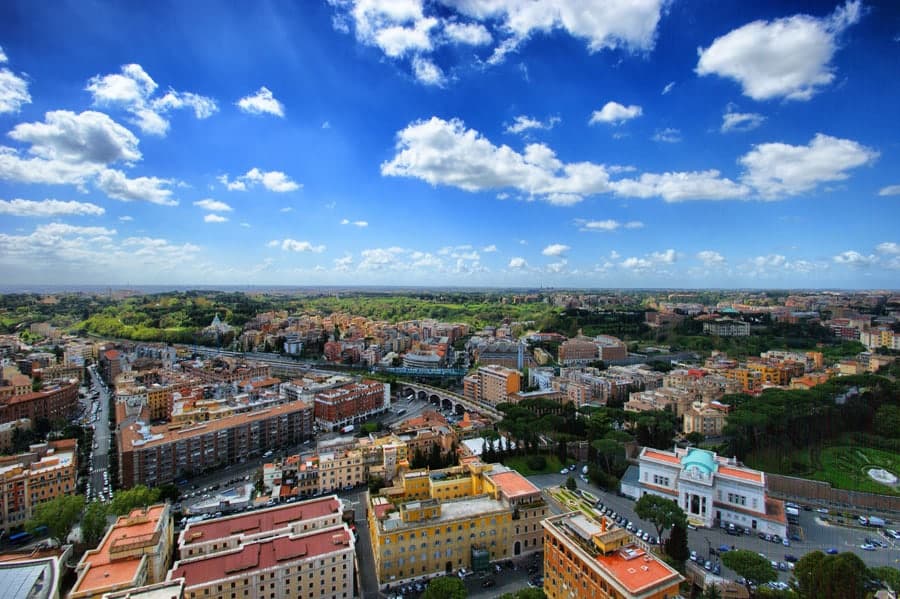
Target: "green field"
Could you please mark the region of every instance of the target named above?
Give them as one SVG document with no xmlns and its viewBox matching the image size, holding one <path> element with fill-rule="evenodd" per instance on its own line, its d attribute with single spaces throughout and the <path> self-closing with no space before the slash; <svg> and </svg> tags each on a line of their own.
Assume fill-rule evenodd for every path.
<svg viewBox="0 0 900 599">
<path fill-rule="evenodd" d="M 891 495 L 900 495 L 900 489 L 895 489 L 872 480 L 867 474 L 867 469 L 880 467 L 900 476 L 900 454 L 882 450 L 856 446 L 838 445 L 824 448 L 804 448 L 787 455 L 780 453 L 758 453 L 747 459 L 748 465 L 765 471 L 823 481 L 831 483 L 835 488 Z"/>
</svg>

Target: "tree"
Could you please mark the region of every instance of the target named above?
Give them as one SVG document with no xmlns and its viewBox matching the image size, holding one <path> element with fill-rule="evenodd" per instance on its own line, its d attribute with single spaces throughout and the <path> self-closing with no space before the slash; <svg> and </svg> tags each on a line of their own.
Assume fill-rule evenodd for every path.
<svg viewBox="0 0 900 599">
<path fill-rule="evenodd" d="M 869 577 L 869 572 L 863 561 L 855 554 L 847 552 L 836 555 L 826 555 L 818 551 L 806 555 L 798 561 L 795 570 L 795 576 L 798 582 L 798 590 L 801 597 L 808 599 L 862 599 L 866 596 L 865 585 Z"/>
<path fill-rule="evenodd" d="M 651 494 L 645 494 L 635 504 L 635 513 L 640 518 L 649 521 L 655 525 L 658 537 L 662 537 L 664 532 L 676 525 L 686 527 L 687 522 L 685 513 L 674 501 Z"/>
<path fill-rule="evenodd" d="M 139 507 L 145 507 L 151 505 L 160 501 L 160 490 L 157 488 L 151 489 L 143 485 L 139 485 L 130 489 L 117 492 L 113 499 L 109 504 L 108 509 L 110 515 L 117 516 L 126 514 Z"/>
<path fill-rule="evenodd" d="M 693 445 L 698 445 L 705 440 L 705 436 L 701 433 L 696 431 L 692 431 L 692 432 L 686 435 L 686 441 Z"/>
<path fill-rule="evenodd" d="M 454 576 L 443 576 L 431 580 L 427 586 L 422 596 L 422 599 L 465 599 L 467 596 L 467 591 L 462 580 Z"/>
<path fill-rule="evenodd" d="M 88 504 L 84 511 L 81 522 L 81 530 L 83 543 L 89 546 L 93 546 L 97 544 L 105 532 L 107 527 L 107 509 L 106 504 L 96 501 Z"/>
<path fill-rule="evenodd" d="M 688 544 L 687 527 L 679 523 L 672 525 L 672 530 L 668 538 L 665 543 L 665 550 L 667 555 L 677 562 L 683 563 L 689 558 L 690 552 Z"/>
<path fill-rule="evenodd" d="M 39 504 L 34 508 L 32 519 L 26 523 L 26 529 L 33 533 L 38 528 L 44 526 L 46 527 L 50 537 L 61 545 L 65 542 L 71 529 L 78 520 L 84 505 L 84 495 L 62 495 L 49 501 Z"/>
<path fill-rule="evenodd" d="M 565 485 L 568 490 L 574 491 L 577 487 L 577 485 L 574 477 L 570 475 L 567 479 Z"/>
<path fill-rule="evenodd" d="M 896 568 L 888 566 L 878 566 L 870 569 L 870 572 L 873 577 L 883 582 L 896 592 L 896 591 L 900 590 L 900 571 Z"/>
<path fill-rule="evenodd" d="M 735 550 L 721 554 L 722 563 L 740 576 L 759 585 L 776 580 L 777 575 L 771 564 L 767 559 L 752 551 L 744 550 Z"/>
</svg>

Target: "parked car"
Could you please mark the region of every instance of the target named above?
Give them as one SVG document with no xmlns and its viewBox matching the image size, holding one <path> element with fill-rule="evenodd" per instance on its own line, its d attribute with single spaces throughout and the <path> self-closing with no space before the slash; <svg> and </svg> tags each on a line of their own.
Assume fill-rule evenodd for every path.
<svg viewBox="0 0 900 599">
<path fill-rule="evenodd" d="M 830 555 L 836 555 L 839 553 L 837 549 L 832 547 L 827 549 L 826 548 L 826 553 Z"/>
<path fill-rule="evenodd" d="M 793 563 L 797 563 L 798 559 L 795 555 L 789 554 L 785 554 L 784 558 L 786 562 Z"/>
</svg>

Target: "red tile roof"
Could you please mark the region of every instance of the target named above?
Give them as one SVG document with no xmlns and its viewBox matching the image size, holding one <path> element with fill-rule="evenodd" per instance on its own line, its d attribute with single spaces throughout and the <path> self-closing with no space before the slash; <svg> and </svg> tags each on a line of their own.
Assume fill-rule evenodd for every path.
<svg viewBox="0 0 900 599">
<path fill-rule="evenodd" d="M 639 549 L 634 549 L 634 557 L 627 559 L 623 551 L 618 551 L 605 555 L 601 554 L 597 558 L 602 568 L 611 573 L 614 579 L 625 587 L 631 594 L 635 595 L 655 587 L 663 588 L 662 585 L 673 585 L 676 590 L 681 578 L 678 573 L 667 566 L 660 560 L 649 555 Z"/>
</svg>

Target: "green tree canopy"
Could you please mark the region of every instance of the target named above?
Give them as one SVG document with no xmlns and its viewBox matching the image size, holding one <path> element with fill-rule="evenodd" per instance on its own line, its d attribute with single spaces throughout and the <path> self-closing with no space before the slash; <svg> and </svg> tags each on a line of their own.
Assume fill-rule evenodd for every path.
<svg viewBox="0 0 900 599">
<path fill-rule="evenodd" d="M 645 494 L 635 504 L 635 512 L 639 518 L 650 521 L 656 527 L 657 536 L 661 538 L 664 532 L 676 525 L 686 527 L 687 522 L 685 512 L 672 500 L 650 494 Z"/>
<path fill-rule="evenodd" d="M 727 552 L 721 555 L 722 562 L 727 567 L 731 569 L 740 576 L 757 584 L 764 584 L 776 580 L 777 576 L 775 571 L 767 559 L 752 551 L 744 550 L 737 550 Z"/>
<path fill-rule="evenodd" d="M 422 596 L 422 599 L 465 599 L 468 595 L 464 584 L 462 580 L 454 576 L 445 576 L 432 579 L 428 584 Z"/>
<path fill-rule="evenodd" d="M 680 523 L 677 523 L 672 526 L 672 531 L 665 543 L 665 551 L 668 556 L 677 562 L 684 563 L 689 557 L 689 551 L 687 532 L 686 526 Z"/>
<path fill-rule="evenodd" d="M 104 534 L 108 525 L 107 516 L 107 505 L 99 501 L 89 502 L 86 507 L 81 522 L 82 541 L 89 546 L 93 546 L 97 544 Z"/>
<path fill-rule="evenodd" d="M 568 490 L 570 490 L 574 491 L 577 487 L 576 481 L 575 481 L 574 477 L 570 475 L 570 476 L 567 477 L 565 485 Z"/>
<path fill-rule="evenodd" d="M 143 485 L 139 485 L 130 489 L 117 492 L 108 506 L 109 515 L 118 516 L 126 514 L 139 507 L 145 507 L 159 502 L 161 493 L 158 488 L 151 489 Z"/>
<path fill-rule="evenodd" d="M 847 552 L 836 555 L 826 555 L 819 550 L 806 555 L 797 562 L 795 569 L 798 591 L 803 599 L 864 599 L 866 595 L 865 585 L 870 573 L 862 560 L 854 554 Z"/>
<path fill-rule="evenodd" d="M 84 495 L 62 495 L 49 501 L 39 504 L 34 507 L 32 519 L 26 523 L 26 529 L 32 532 L 42 526 L 46 526 L 50 538 L 60 544 L 65 542 L 72 528 L 78 520 L 84 506 Z"/>
</svg>

